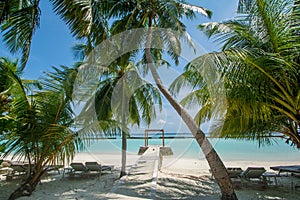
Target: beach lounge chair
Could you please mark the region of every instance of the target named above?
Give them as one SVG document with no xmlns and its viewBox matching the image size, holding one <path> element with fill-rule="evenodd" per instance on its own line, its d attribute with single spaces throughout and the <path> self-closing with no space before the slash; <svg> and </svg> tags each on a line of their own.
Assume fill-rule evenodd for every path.
<svg viewBox="0 0 300 200">
<path fill-rule="evenodd" d="M 281 175 L 281 173 L 287 173 L 287 176 L 289 172 L 292 176 L 299 177 L 300 177 L 300 165 L 289 165 L 287 166 L 274 166 L 269 168 L 275 171 L 279 171 L 278 172 L 277 176 L 280 177 Z M 295 184 L 293 181 L 293 179 L 291 179 L 291 183 L 292 189 L 295 189 L 300 188 L 300 184 L 299 183 Z M 277 182 L 276 183 L 277 185 Z"/>
<path fill-rule="evenodd" d="M 5 176 L 8 176 L 12 174 L 12 170 L 14 169 L 10 168 L 11 164 L 11 162 L 7 161 L 2 161 L 1 165 L 0 166 L 0 174 L 5 174 Z"/>
<path fill-rule="evenodd" d="M 102 169 L 100 164 L 96 162 L 86 162 L 85 164 L 88 169 L 90 173 L 96 172 L 96 174 L 98 175 L 98 179 L 101 175 L 101 173 Z"/>
<path fill-rule="evenodd" d="M 59 175 L 60 174 L 60 170 L 64 168 L 64 165 L 47 165 L 45 168 L 47 171 L 48 172 L 56 171 Z"/>
<path fill-rule="evenodd" d="M 17 175 L 26 174 L 27 172 L 27 168 L 28 170 L 27 166 L 26 166 L 23 164 L 13 164 L 9 167 L 12 168 L 12 175 L 16 175 L 17 172 L 19 174 Z"/>
<path fill-rule="evenodd" d="M 230 178 L 239 178 L 241 174 L 243 171 L 241 168 L 237 167 L 230 167 L 226 168 L 226 169 Z"/>
<path fill-rule="evenodd" d="M 110 166 L 106 165 L 102 165 L 101 168 L 102 173 L 103 172 L 106 171 L 110 171 L 112 173 L 113 166 L 111 164 Z"/>
<path fill-rule="evenodd" d="M 278 171 L 278 175 L 280 175 L 280 173 L 285 172 L 293 174 L 295 173 L 300 174 L 300 165 L 291 165 L 287 166 L 274 166 L 269 168 L 275 171 Z"/>
<path fill-rule="evenodd" d="M 243 171 L 240 167 L 227 167 L 226 169 L 228 174 L 230 178 L 239 178 L 241 174 Z M 210 168 L 209 171 L 211 174 L 213 173 L 212 172 Z M 211 178 L 214 178 L 213 175 L 211 175 Z"/>
<path fill-rule="evenodd" d="M 90 171 L 98 171 L 100 168 L 101 172 L 101 173 L 105 171 L 110 171 L 112 173 L 113 166 L 103 165 L 100 164 L 96 162 L 86 162 L 85 164 Z"/>
<path fill-rule="evenodd" d="M 17 164 L 11 163 L 9 167 L 7 167 L 7 171 L 6 169 L 7 174 L 3 176 L 6 176 L 6 180 L 8 181 L 11 181 L 12 180 L 14 176 L 18 176 L 27 174 L 28 172 L 28 171 L 27 167 L 23 164 Z"/>
<path fill-rule="evenodd" d="M 244 171 L 240 174 L 240 175 L 242 182 L 247 183 L 257 183 L 260 188 L 263 188 L 267 187 L 267 183 L 265 177 L 264 179 L 263 175 L 266 171 L 267 170 L 263 167 L 249 167 Z"/>
<path fill-rule="evenodd" d="M 73 176 L 77 174 L 81 175 L 86 174 L 90 171 L 88 169 L 83 163 L 79 163 L 73 162 L 75 163 L 71 163 L 70 165 L 72 169 L 69 174 L 69 176 Z"/>
<path fill-rule="evenodd" d="M 240 177 L 240 176 L 243 171 L 240 167 L 227 167 L 226 169 L 228 174 L 232 181 L 233 185 L 234 188 L 237 189 L 241 188 L 242 183 Z"/>
<path fill-rule="evenodd" d="M 248 167 L 246 170 L 241 173 L 241 177 L 249 179 L 261 179 L 264 172 L 266 172 L 266 169 L 263 167 Z"/>
</svg>

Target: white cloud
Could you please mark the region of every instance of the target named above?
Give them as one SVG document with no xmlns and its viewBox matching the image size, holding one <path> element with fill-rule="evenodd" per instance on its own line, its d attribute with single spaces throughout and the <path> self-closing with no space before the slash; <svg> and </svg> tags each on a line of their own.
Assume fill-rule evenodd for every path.
<svg viewBox="0 0 300 200">
<path fill-rule="evenodd" d="M 166 121 L 162 119 L 160 119 L 160 121 L 159 119 L 157 123 L 160 124 L 166 124 Z"/>
</svg>

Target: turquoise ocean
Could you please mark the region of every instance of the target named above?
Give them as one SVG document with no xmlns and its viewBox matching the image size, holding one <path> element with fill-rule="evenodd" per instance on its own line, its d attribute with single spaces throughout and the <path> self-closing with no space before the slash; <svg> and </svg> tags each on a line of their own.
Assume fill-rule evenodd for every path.
<svg viewBox="0 0 300 200">
<path fill-rule="evenodd" d="M 276 139 L 272 145 L 259 145 L 257 141 L 242 140 L 218 138 L 207 138 L 220 156 L 225 161 L 245 161 L 249 160 L 256 161 L 280 161 L 295 162 L 295 164 L 300 164 L 300 152 L 297 148 L 285 143 L 285 141 L 281 139 Z M 204 159 L 205 157 L 195 140 L 190 136 L 186 138 L 186 134 L 178 135 L 166 134 L 165 145 L 171 147 L 175 157 L 194 158 Z M 90 144 L 84 152 L 92 153 L 115 154 L 121 153 L 121 139 L 117 137 L 118 138 L 102 139 L 90 139 Z M 133 154 L 137 154 L 140 146 L 144 146 L 144 139 L 141 137 L 135 137 L 133 136 L 127 140 L 127 152 Z M 162 141 L 161 136 L 152 136 L 148 141 L 149 145 L 162 145 Z"/>
</svg>

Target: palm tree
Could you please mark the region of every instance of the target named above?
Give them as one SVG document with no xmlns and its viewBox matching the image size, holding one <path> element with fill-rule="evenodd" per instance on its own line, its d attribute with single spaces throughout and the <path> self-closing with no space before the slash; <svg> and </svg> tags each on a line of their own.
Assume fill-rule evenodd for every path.
<svg viewBox="0 0 300 200">
<path fill-rule="evenodd" d="M 12 106 L 10 110 L 4 117 L 9 120 L 6 131 L 2 132 L 1 139 L 5 147 L 4 157 L 12 154 L 14 158 L 21 159 L 25 159 L 29 161 L 30 167 L 28 175 L 24 183 L 11 194 L 9 199 L 15 199 L 21 196 L 30 195 L 35 189 L 44 174 L 48 165 L 56 165 L 62 162 L 69 161 L 74 157 L 75 149 L 79 149 L 83 146 L 77 135 L 72 129 L 74 116 L 70 105 L 71 97 L 69 88 L 71 88 L 77 71 L 63 67 L 62 70 L 55 68 L 55 72 L 47 74 L 50 78 L 41 83 L 45 88 L 41 91 L 33 94 L 32 87 L 27 86 L 26 82 L 21 80 L 19 76 L 13 71 L 7 68 L 7 77 L 12 83 L 9 89 L 11 94 Z M 5 67 L 5 65 L 0 66 Z"/>
<path fill-rule="evenodd" d="M 128 30 L 133 28 L 142 27 L 149 28 L 148 42 L 145 44 L 151 46 L 150 33 L 151 28 L 159 27 L 160 28 L 170 28 L 182 37 L 186 35 L 185 25 L 180 21 L 183 17 L 192 18 L 195 14 L 194 10 L 208 16 L 211 14 L 208 10 L 199 7 L 186 4 L 182 1 L 109 1 L 105 2 L 95 1 L 76 1 L 76 3 L 66 1 L 52 0 L 56 12 L 60 14 L 67 23 L 76 37 L 81 38 L 91 38 L 96 41 L 99 37 L 101 42 L 106 33 L 107 22 L 103 18 L 104 14 L 108 14 L 112 17 L 119 17 L 123 18 L 119 24 L 123 23 L 123 27 L 119 26 L 117 30 Z M 4 40 L 13 52 L 23 47 L 23 67 L 28 56 L 31 39 L 35 29 L 38 24 L 39 14 L 38 5 L 39 1 L 37 0 L 28 6 L 27 1 L 19 1 L 23 4 L 14 3 L 16 9 L 8 13 L 9 19 L 2 21 L 4 29 Z M 221 189 L 222 195 L 222 199 L 236 199 L 232 184 L 228 176 L 224 165 L 206 138 L 204 134 L 194 122 L 192 118 L 170 94 L 160 81 L 160 79 L 153 65 L 151 63 L 149 67 L 160 91 L 162 92 L 171 104 L 182 117 L 187 124 L 202 149 L 205 150 L 207 159 L 214 175 Z M 174 60 L 178 63 L 178 58 L 177 49 L 180 53 L 179 38 L 174 34 L 165 34 L 162 41 L 167 42 L 169 52 Z M 153 62 L 151 55 L 155 58 L 161 57 L 161 51 L 147 48 L 145 48 L 145 58 L 148 64 Z M 24 10 L 30 10 L 29 7 L 34 11 L 27 15 L 17 15 Z M 26 22 L 20 23 L 22 18 L 20 16 L 26 16 Z M 14 37 L 19 33 L 24 32 L 23 37 Z M 14 14 L 16 14 L 15 18 L 10 18 Z M 210 150 L 208 153 L 206 147 Z M 9 20 L 14 19 L 14 21 Z"/>
<path fill-rule="evenodd" d="M 154 66 L 153 61 L 162 58 L 162 50 L 152 48 L 154 43 L 164 46 L 175 61 L 175 63 L 178 63 L 178 56 L 180 53 L 180 38 L 187 36 L 185 25 L 180 20 L 184 17 L 191 18 L 195 16 L 194 10 L 198 11 L 206 16 L 210 16 L 211 13 L 207 10 L 201 7 L 186 4 L 182 1 L 112 1 L 113 6 L 110 11 L 110 17 L 120 19 L 115 22 L 117 31 L 119 33 L 126 30 L 131 30 L 135 28 L 145 28 L 146 32 L 146 38 L 136 39 L 142 45 L 143 39 L 146 40 L 145 44 L 143 48 L 144 52 L 143 58 L 149 68 L 158 88 L 165 97 L 181 117 L 187 125 L 197 141 L 199 145 L 204 152 L 213 174 L 217 181 L 220 187 L 222 195 L 222 199 L 237 199 L 230 179 L 223 163 L 203 133 L 193 119 L 181 105 L 177 101 L 164 86 L 156 70 L 156 66 Z M 164 31 L 161 29 L 157 30 L 156 28 L 164 28 L 168 31 Z"/>
<path fill-rule="evenodd" d="M 300 91 L 299 78 L 299 46 L 300 42 L 299 37 L 299 23 L 300 1 L 290 1 L 276 0 L 272 1 L 260 0 L 254 0 L 250 6 L 245 6 L 244 14 L 233 20 L 220 23 L 209 23 L 201 25 L 199 28 L 210 36 L 223 43 L 222 51 L 204 55 L 196 59 L 192 64 L 187 67 L 186 75 L 193 85 L 197 87 L 203 83 L 202 78 L 198 70 L 200 65 L 207 64 L 211 64 L 216 65 L 223 74 L 227 95 L 227 107 L 226 120 L 223 129 L 222 136 L 257 140 L 263 144 L 270 144 L 275 137 L 284 138 L 287 142 L 300 148 L 300 122 L 299 113 L 300 109 L 299 104 Z M 208 98 L 200 90 L 186 98 L 186 102 L 198 96 L 203 104 L 210 105 Z M 210 114 L 203 109 L 199 113 L 198 121 L 201 121 Z M 191 79 L 190 73 L 199 74 L 198 78 Z"/>
<path fill-rule="evenodd" d="M 120 177 L 126 175 L 126 166 L 127 138 L 129 134 L 129 125 L 140 125 L 143 121 L 147 126 L 155 116 L 155 106 L 156 102 L 160 107 L 162 103 L 159 91 L 148 82 L 140 77 L 138 70 L 134 64 L 130 61 L 130 57 L 135 56 L 131 53 L 127 53 L 121 56 L 102 70 L 102 67 L 98 76 L 95 75 L 99 69 L 92 67 L 95 65 L 93 57 L 94 53 L 90 51 L 86 57 L 87 62 L 82 63 L 88 67 L 87 71 L 93 72 L 91 76 L 83 70 L 82 74 L 85 76 L 81 81 L 92 82 L 98 86 L 94 87 L 91 87 L 93 91 L 88 90 L 80 94 L 81 101 L 87 101 L 80 115 L 87 116 L 92 110 L 96 110 L 97 120 L 114 120 L 120 123 L 122 139 L 122 161 Z M 79 54 L 83 55 L 87 54 L 89 48 L 85 45 L 81 45 L 75 48 Z M 90 121 L 90 118 L 83 118 Z M 116 45 L 114 49 L 119 49 Z M 87 94 L 96 93 L 92 95 Z M 90 99 L 86 99 L 87 96 Z"/>
</svg>

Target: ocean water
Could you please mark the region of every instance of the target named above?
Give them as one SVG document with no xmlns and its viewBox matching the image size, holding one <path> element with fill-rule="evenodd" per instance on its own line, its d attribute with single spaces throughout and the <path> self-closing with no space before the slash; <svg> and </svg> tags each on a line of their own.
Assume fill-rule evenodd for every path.
<svg viewBox="0 0 300 200">
<path fill-rule="evenodd" d="M 295 164 L 300 163 L 300 150 L 287 144 L 282 140 L 278 139 L 273 145 L 263 146 L 259 146 L 257 141 L 250 141 L 229 139 L 211 138 L 207 138 L 211 143 L 223 161 L 245 161 L 249 160 L 256 161 L 280 161 L 295 162 Z M 173 156 L 180 157 L 205 159 L 205 157 L 194 138 L 186 138 L 176 137 L 174 138 L 165 138 L 165 145 L 171 147 L 174 154 Z M 90 145 L 87 147 L 86 152 L 91 153 L 95 153 L 114 154 L 121 153 L 121 141 L 120 137 L 115 139 L 92 139 Z M 144 146 L 144 139 L 140 138 L 136 139 L 127 139 L 127 152 L 130 154 L 137 154 L 140 146 Z M 149 139 L 149 145 L 162 145 L 162 139 L 158 138 Z"/>
</svg>

